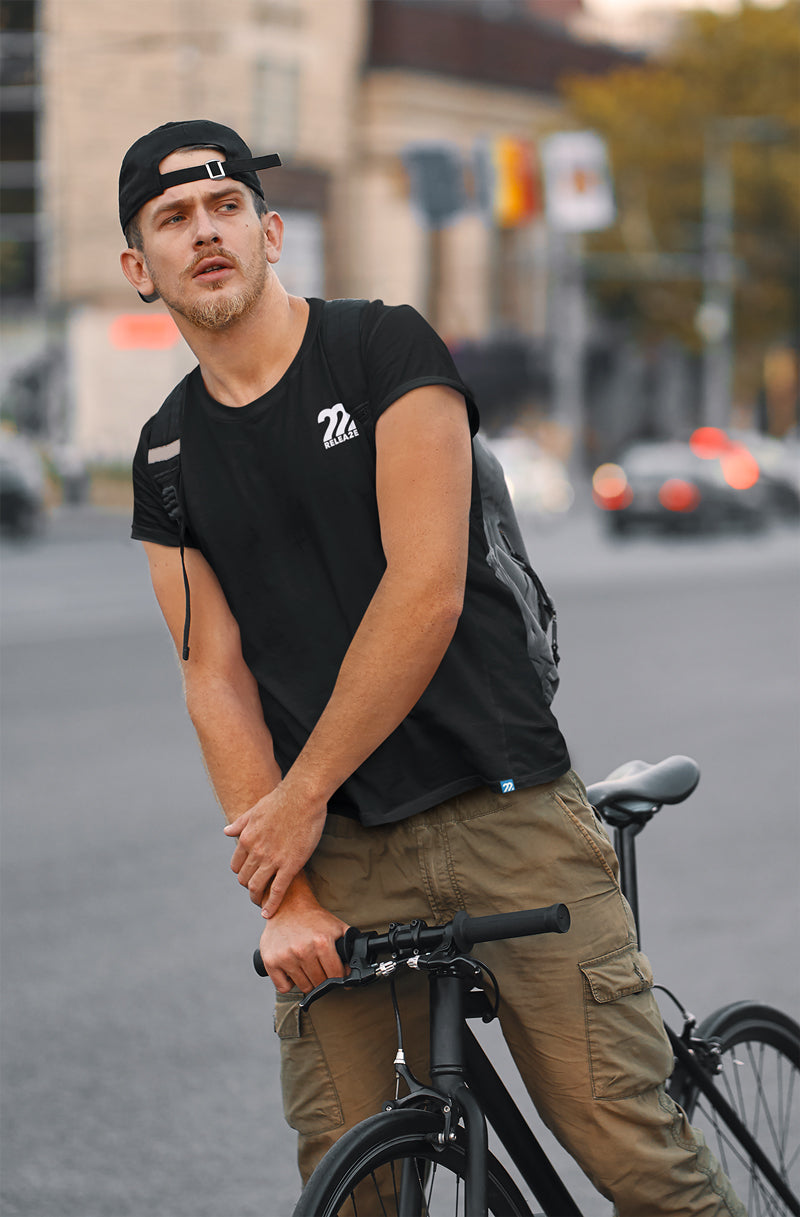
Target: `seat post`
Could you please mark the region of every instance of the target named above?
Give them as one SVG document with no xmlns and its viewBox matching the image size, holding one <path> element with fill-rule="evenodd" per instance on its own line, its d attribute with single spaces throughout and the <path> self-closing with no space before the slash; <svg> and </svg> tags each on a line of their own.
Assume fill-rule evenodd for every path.
<svg viewBox="0 0 800 1217">
<path fill-rule="evenodd" d="M 643 830 L 644 822 L 629 822 L 622 826 L 615 826 L 614 831 L 614 845 L 620 865 L 620 882 L 622 891 L 632 910 L 637 930 L 637 935 L 641 949 L 641 933 L 639 919 L 637 867 L 635 837 Z"/>
</svg>

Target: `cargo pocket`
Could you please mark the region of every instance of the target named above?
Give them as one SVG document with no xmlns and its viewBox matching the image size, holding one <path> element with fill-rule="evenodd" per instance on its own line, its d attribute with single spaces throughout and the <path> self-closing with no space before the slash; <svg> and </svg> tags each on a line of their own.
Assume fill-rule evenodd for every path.
<svg viewBox="0 0 800 1217">
<path fill-rule="evenodd" d="M 673 1068 L 673 1054 L 652 989 L 653 977 L 649 962 L 633 942 L 613 952 L 579 964 L 584 980 L 584 1000 L 593 1095 L 598 1099 L 619 1099 L 635 1095 L 663 1083 Z"/>
<path fill-rule="evenodd" d="M 285 1117 L 288 1124 L 301 1134 L 312 1135 L 329 1131 L 344 1124 L 343 1114 L 328 1064 L 309 1015 L 301 1012 L 299 1006 L 300 996 L 296 991 L 285 994 L 276 994 L 275 1015 L 275 1030 L 280 1040 L 281 1070 L 281 1082 Z"/>
</svg>

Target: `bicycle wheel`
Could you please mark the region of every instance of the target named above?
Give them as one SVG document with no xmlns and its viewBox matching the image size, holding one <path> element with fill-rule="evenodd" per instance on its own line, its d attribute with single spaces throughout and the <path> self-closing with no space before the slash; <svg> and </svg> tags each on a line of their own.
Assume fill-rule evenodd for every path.
<svg viewBox="0 0 800 1217">
<path fill-rule="evenodd" d="M 676 1068 L 668 1088 L 673 1099 L 683 1107 L 689 1119 L 701 1129 L 751 1217 L 777 1217 L 800 1212 L 800 1064 L 800 1027 L 789 1017 L 769 1007 L 751 1002 L 740 1002 L 714 1012 L 698 1027 L 698 1037 L 719 1039 L 722 1055 L 722 1071 L 712 1080 L 774 1166 L 781 1179 L 795 1196 L 795 1206 L 779 1196 L 750 1158 L 706 1098 L 680 1066 Z"/>
<path fill-rule="evenodd" d="M 435 1140 L 443 1125 L 443 1116 L 423 1109 L 400 1109 L 370 1117 L 345 1134 L 324 1157 L 309 1180 L 294 1211 L 294 1217 L 437 1217 L 465 1215 L 464 1182 L 467 1154 L 460 1138 L 440 1149 Z M 496 1217 L 531 1217 L 531 1211 L 512 1179 L 496 1159 L 489 1154 L 488 1175 L 489 1212 Z"/>
</svg>

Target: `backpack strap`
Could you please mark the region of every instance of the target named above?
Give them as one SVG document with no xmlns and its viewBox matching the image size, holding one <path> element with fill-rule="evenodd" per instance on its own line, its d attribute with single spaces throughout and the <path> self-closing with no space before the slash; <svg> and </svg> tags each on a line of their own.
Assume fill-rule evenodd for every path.
<svg viewBox="0 0 800 1217">
<path fill-rule="evenodd" d="M 182 426 L 188 379 L 187 375 L 170 393 L 155 416 L 150 431 L 150 444 L 147 455 L 148 468 L 160 492 L 167 514 L 178 524 L 180 553 L 185 596 L 185 614 L 182 653 L 182 660 L 187 660 L 189 656 L 189 636 L 191 617 L 190 589 L 185 563 L 185 548 L 186 514 L 181 491 L 181 475 L 180 454 Z"/>
<path fill-rule="evenodd" d="M 147 455 L 148 470 L 158 486 L 166 509 L 171 518 L 180 524 L 181 518 L 184 514 L 180 498 L 180 451 L 182 426 L 186 394 L 186 377 L 170 393 L 155 416 L 150 431 L 150 444 Z"/>
</svg>

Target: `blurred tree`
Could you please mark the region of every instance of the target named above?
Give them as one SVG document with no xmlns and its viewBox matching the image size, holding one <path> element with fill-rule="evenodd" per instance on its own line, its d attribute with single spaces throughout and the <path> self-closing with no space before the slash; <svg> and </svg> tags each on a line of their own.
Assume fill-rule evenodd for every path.
<svg viewBox="0 0 800 1217">
<path fill-rule="evenodd" d="M 658 63 L 623 69 L 604 77 L 571 77 L 562 84 L 575 120 L 602 133 L 608 142 L 618 207 L 617 225 L 588 239 L 589 253 L 626 254 L 626 273 L 616 276 L 608 258 L 603 275 L 594 280 L 593 294 L 606 315 L 627 322 L 641 339 L 652 342 L 675 336 L 692 349 L 702 345 L 694 320 L 702 297 L 702 276 L 681 262 L 680 255 L 692 255 L 699 269 L 703 243 L 703 194 L 704 136 L 712 120 L 739 118 L 776 120 L 749 129 L 746 124 L 719 124 L 729 135 L 733 190 L 733 249 L 736 260 L 734 339 L 736 346 L 736 400 L 751 404 L 761 386 L 765 356 L 774 343 L 796 343 L 800 327 L 800 92 L 800 0 L 793 0 L 776 9 L 763 9 L 748 3 L 735 15 L 701 11 L 689 15 L 679 38 Z"/>
</svg>

